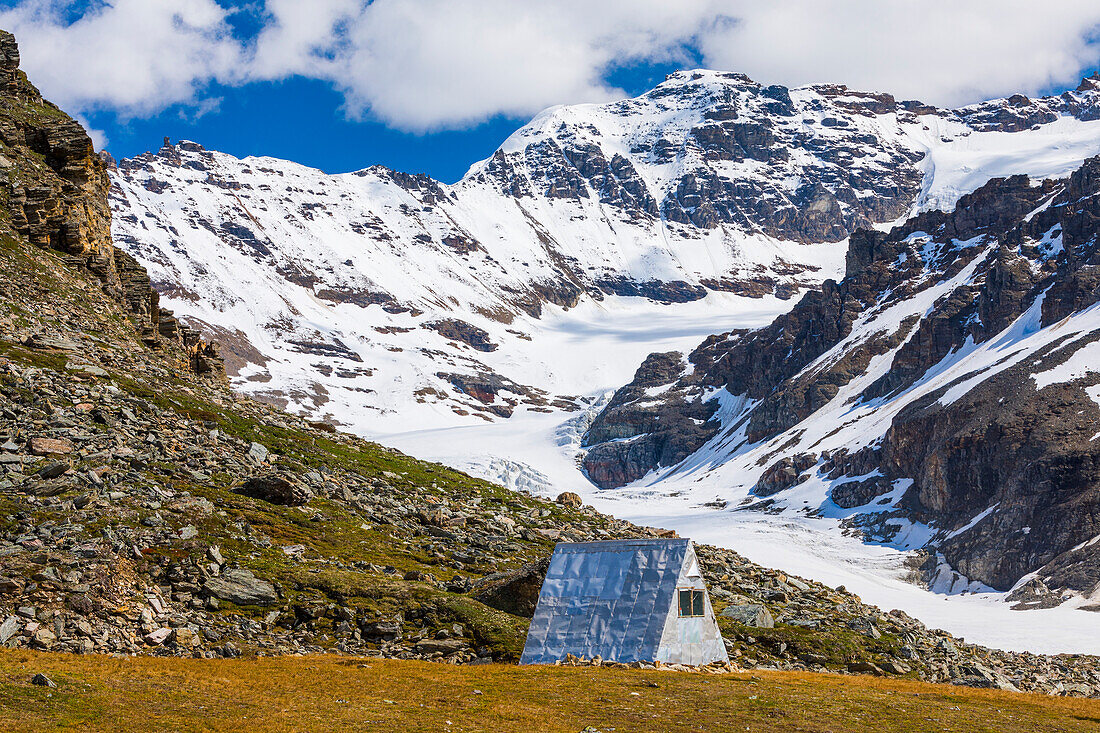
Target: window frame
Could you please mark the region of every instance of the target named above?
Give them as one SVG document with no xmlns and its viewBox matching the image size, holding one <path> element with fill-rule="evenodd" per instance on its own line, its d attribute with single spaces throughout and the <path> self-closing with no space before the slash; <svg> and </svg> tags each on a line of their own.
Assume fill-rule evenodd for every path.
<svg viewBox="0 0 1100 733">
<path fill-rule="evenodd" d="M 701 618 L 706 616 L 705 589 L 687 587 L 677 588 L 677 608 L 678 618 Z M 688 605 L 689 613 L 684 613 L 683 597 L 684 593 L 688 594 Z M 698 598 L 698 613 L 696 613 L 696 601 Z"/>
</svg>

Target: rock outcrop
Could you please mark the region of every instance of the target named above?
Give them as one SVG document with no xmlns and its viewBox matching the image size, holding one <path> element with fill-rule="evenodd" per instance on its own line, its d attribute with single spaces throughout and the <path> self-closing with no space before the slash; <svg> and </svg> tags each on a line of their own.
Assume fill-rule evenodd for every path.
<svg viewBox="0 0 1100 733">
<path fill-rule="evenodd" d="M 0 31 L 0 166 L 0 193 L 4 198 L 12 232 L 32 244 L 59 252 L 65 264 L 87 270 L 98 278 L 105 293 L 123 304 L 146 345 L 159 348 L 164 340 L 186 351 L 191 368 L 197 372 L 219 375 L 223 370 L 216 345 L 203 339 L 197 331 L 181 326 L 170 311 L 159 308 L 159 295 L 152 289 L 146 269 L 129 255 L 112 245 L 111 214 L 107 199 L 110 186 L 106 163 L 94 150 L 91 139 L 81 125 L 45 99 L 20 70 L 18 46 L 12 34 Z"/>
</svg>

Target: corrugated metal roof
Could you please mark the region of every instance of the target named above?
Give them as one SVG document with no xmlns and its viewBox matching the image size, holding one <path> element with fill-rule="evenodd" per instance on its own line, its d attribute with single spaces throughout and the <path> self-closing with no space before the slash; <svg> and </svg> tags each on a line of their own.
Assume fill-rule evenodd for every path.
<svg viewBox="0 0 1100 733">
<path fill-rule="evenodd" d="M 690 541 L 686 539 L 657 539 L 653 540 L 620 540 L 579 543 L 561 543 L 554 549 L 521 660 L 525 664 L 553 663 L 569 653 L 589 658 L 597 655 L 623 662 L 648 661 L 656 658 L 665 622 L 674 599 L 677 581 Z"/>
</svg>

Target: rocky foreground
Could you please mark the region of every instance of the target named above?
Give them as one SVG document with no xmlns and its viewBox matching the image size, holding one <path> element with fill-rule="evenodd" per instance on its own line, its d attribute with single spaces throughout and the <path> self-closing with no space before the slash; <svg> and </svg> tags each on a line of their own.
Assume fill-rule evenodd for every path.
<svg viewBox="0 0 1100 733">
<path fill-rule="evenodd" d="M 82 653 L 224 657 L 332 652 L 465 663 L 515 660 L 521 650 L 543 560 L 557 541 L 667 535 L 601 515 L 568 493 L 551 502 L 512 492 L 435 464 L 429 464 L 240 397 L 227 387 L 216 350 L 159 308 L 144 271 L 104 238 L 106 176 L 80 126 L 40 97 L 19 71 L 13 39 L 1 34 L 0 102 L 0 523 L 0 643 L 7 647 Z M 1100 667 L 1092 657 L 1015 655 L 967 645 L 895 611 L 885 613 L 846 593 L 755 565 L 726 549 L 698 548 L 732 657 L 740 667 L 847 671 L 1082 696 L 1100 696 Z"/>
</svg>

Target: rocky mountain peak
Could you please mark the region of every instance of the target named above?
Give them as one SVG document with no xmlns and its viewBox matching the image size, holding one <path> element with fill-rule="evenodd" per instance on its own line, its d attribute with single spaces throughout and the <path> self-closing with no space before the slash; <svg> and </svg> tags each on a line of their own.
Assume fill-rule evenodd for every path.
<svg viewBox="0 0 1100 733">
<path fill-rule="evenodd" d="M 18 71 L 20 62 L 20 56 L 17 42 L 13 34 L 6 31 L 0 31 L 0 70 L 5 76 L 6 83 L 12 80 L 16 75 Z"/>
<path fill-rule="evenodd" d="M 548 386 L 558 370 L 536 345 L 565 311 L 662 306 L 666 311 L 734 296 L 782 302 L 827 279 L 840 280 L 849 236 L 931 209 L 953 210 L 958 199 L 994 178 L 1022 172 L 1038 178 L 1064 175 L 1100 150 L 1100 128 L 1090 116 L 1098 93 L 1089 91 L 1032 100 L 997 100 L 954 111 L 828 83 L 791 89 L 723 71 L 688 70 L 634 98 L 607 103 L 555 107 L 539 114 L 454 185 L 377 166 L 335 176 L 275 158 L 236 158 L 186 141 L 118 162 L 111 199 L 116 242 L 149 267 L 168 304 L 227 345 L 238 387 L 297 409 L 390 432 L 392 415 L 432 422 L 497 420 L 519 412 L 570 403 L 597 385 Z M 458 332 L 484 334 L 492 352 L 447 336 Z M 463 323 L 460 330 L 432 328 L 443 322 Z"/>
<path fill-rule="evenodd" d="M 914 165 L 922 153 L 902 135 L 885 137 L 873 118 L 896 113 L 896 103 L 891 95 L 856 92 L 841 86 L 822 85 L 793 91 L 778 85 L 764 86 L 741 74 L 703 70 L 678 72 L 642 96 L 605 105 L 552 108 L 507 139 L 500 152 L 473 172 L 493 178 L 499 190 L 517 195 L 573 199 L 595 198 L 636 218 L 652 218 L 705 230 L 728 227 L 736 231 L 810 243 L 843 239 L 852 229 L 896 217 L 908 209 L 917 194 L 922 176 Z"/>
<path fill-rule="evenodd" d="M 1075 91 L 1079 92 L 1100 91 L 1100 71 L 1096 71 L 1090 76 L 1082 78 L 1081 82 Z"/>
</svg>

